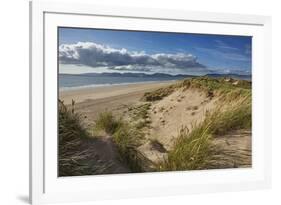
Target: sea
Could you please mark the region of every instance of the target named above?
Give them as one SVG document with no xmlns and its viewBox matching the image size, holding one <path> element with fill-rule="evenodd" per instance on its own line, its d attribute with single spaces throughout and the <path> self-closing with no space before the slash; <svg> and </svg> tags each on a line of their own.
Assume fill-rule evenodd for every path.
<svg viewBox="0 0 281 205">
<path fill-rule="evenodd" d="M 121 75 L 91 75 L 63 74 L 59 74 L 59 89 L 63 91 L 63 90 L 67 90 L 80 89 L 90 87 L 94 87 L 109 86 L 114 85 L 131 84 L 144 83 L 165 81 L 178 80 L 185 78 L 186 78 L 186 76 L 182 76 L 162 75 L 128 75 L 130 76 L 125 75 L 119 76 Z"/>
</svg>

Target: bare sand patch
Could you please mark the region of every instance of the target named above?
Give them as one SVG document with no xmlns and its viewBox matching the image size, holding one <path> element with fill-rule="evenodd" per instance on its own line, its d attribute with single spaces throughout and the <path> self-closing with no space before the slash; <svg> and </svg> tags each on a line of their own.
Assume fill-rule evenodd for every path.
<svg viewBox="0 0 281 205">
<path fill-rule="evenodd" d="M 206 112 L 210 111 L 215 108 L 216 98 L 207 97 L 205 93 L 196 89 L 191 89 L 185 90 L 182 88 L 175 91 L 170 95 L 161 100 L 162 101 L 157 102 L 151 106 L 151 122 L 152 120 L 150 136 L 160 141 L 164 146 L 168 150 L 172 148 L 174 140 L 178 135 L 181 128 L 186 127 L 191 131 L 192 127 L 201 122 L 205 119 Z"/>
</svg>

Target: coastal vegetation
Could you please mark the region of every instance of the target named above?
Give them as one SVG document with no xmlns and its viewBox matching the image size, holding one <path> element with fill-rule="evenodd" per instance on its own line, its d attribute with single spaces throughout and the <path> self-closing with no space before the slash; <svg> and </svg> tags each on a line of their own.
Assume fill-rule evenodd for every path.
<svg viewBox="0 0 281 205">
<path fill-rule="evenodd" d="M 106 173 L 108 168 L 111 166 L 110 162 L 105 161 L 101 160 L 97 153 L 93 150 L 91 145 L 95 142 L 91 137 L 89 132 L 84 128 L 81 115 L 75 112 L 75 105 L 74 100 L 70 108 L 66 107 L 62 101 L 59 101 L 58 105 L 59 113 L 58 111 L 59 116 L 58 139 L 58 152 L 59 176 L 76 176 L 83 175 L 102 174 Z"/>
<path fill-rule="evenodd" d="M 205 114 L 207 115 L 203 122 L 193 127 L 194 128 L 190 131 L 186 128 L 181 129 L 177 138 L 175 142 L 174 147 L 168 154 L 167 159 L 160 163 L 158 168 L 162 171 L 181 170 L 187 170 L 206 169 L 210 168 L 210 161 L 212 161 L 212 153 L 218 152 L 219 148 L 213 145 L 212 142 L 213 138 L 219 135 L 223 135 L 230 131 L 241 129 L 251 129 L 251 102 L 249 96 L 245 96 L 244 98 L 240 99 L 232 105 L 227 106 L 222 111 L 220 107 L 217 107 L 213 112 Z"/>
<path fill-rule="evenodd" d="M 117 146 L 118 151 L 121 161 L 128 165 L 132 172 L 140 172 L 144 171 L 143 168 L 146 159 L 138 149 L 137 149 L 140 145 L 143 138 L 143 133 L 136 127 L 123 120 L 122 118 L 116 119 L 111 112 L 104 112 L 99 115 L 94 128 L 96 130 L 103 130 L 106 134 L 111 135 L 113 141 Z"/>
<path fill-rule="evenodd" d="M 193 170 L 237 167 L 242 166 L 251 166 L 251 164 L 237 160 L 241 156 L 235 156 L 226 162 L 217 162 L 231 147 L 226 144 L 239 140 L 236 136 L 234 140 L 226 138 L 234 132 L 243 130 L 250 131 L 252 124 L 252 98 L 250 81 L 227 78 L 196 77 L 189 79 L 179 80 L 172 84 L 144 93 L 138 102 L 124 107 L 123 115 L 113 110 L 106 110 L 99 113 L 90 125 L 84 124 L 84 117 L 76 111 L 74 100 L 71 105 L 66 105 L 59 100 L 59 172 L 60 176 L 99 174 L 110 173 L 111 162 L 102 159 L 101 152 L 95 151 L 91 145 L 101 139 L 111 146 L 111 152 L 117 157 L 120 163 L 125 166 L 128 172 L 166 171 L 187 170 Z M 181 119 L 169 119 L 174 116 Z M 176 111 L 180 114 L 173 115 Z M 222 145 L 222 141 L 227 143 Z"/>
</svg>

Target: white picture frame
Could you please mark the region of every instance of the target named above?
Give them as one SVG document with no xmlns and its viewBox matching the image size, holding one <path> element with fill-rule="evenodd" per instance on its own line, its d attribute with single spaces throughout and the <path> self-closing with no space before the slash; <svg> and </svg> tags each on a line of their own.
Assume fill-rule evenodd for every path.
<svg viewBox="0 0 281 205">
<path fill-rule="evenodd" d="M 148 9 L 112 7 L 83 4 L 35 1 L 30 3 L 30 203 L 39 204 L 54 202 L 70 202 L 90 200 L 111 199 L 134 197 L 157 196 L 228 191 L 236 191 L 265 188 L 269 188 L 271 184 L 271 18 L 264 16 L 230 14 L 154 9 Z M 97 27 L 134 30 L 169 31 L 217 34 L 252 35 L 254 40 L 253 47 L 253 167 L 248 169 L 235 169 L 173 172 L 98 176 L 90 176 L 58 178 L 57 173 L 56 127 L 57 97 L 57 70 L 57 43 L 56 28 L 59 26 L 86 27 Z"/>
</svg>

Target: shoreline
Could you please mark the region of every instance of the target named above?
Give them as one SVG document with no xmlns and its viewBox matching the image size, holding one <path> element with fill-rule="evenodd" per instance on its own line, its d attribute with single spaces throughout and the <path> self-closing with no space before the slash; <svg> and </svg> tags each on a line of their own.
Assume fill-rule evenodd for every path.
<svg viewBox="0 0 281 205">
<path fill-rule="evenodd" d="M 172 80 L 168 81 L 155 81 L 143 82 L 131 83 L 113 84 L 102 86 L 93 86 L 95 87 L 88 86 L 82 87 L 81 85 L 78 89 L 77 87 L 73 89 L 59 89 L 59 99 L 64 101 L 66 105 L 67 104 L 71 104 L 72 98 L 76 103 L 80 103 L 84 101 L 95 100 L 109 98 L 108 100 L 110 101 L 110 98 L 124 95 L 128 96 L 129 95 L 143 94 L 146 92 L 148 92 L 170 84 L 172 84 L 176 82 L 176 80 Z"/>
<path fill-rule="evenodd" d="M 75 103 L 75 110 L 82 116 L 84 116 L 86 124 L 90 124 L 94 122 L 97 118 L 100 113 L 110 110 L 114 115 L 119 116 L 123 116 L 125 111 L 131 106 L 138 104 L 143 96 L 146 92 L 150 92 L 163 87 L 168 86 L 174 83 L 174 81 L 161 82 L 153 83 L 144 83 L 120 85 L 108 86 L 91 88 L 87 88 L 76 90 L 59 91 L 59 99 L 63 101 L 66 106 L 70 105 L 74 99 Z"/>
<path fill-rule="evenodd" d="M 105 84 L 92 84 L 79 86 L 67 87 L 59 87 L 59 92 L 72 91 L 88 89 L 92 89 L 106 87 L 118 86 L 129 85 L 147 84 L 163 83 L 170 82 L 172 83 L 177 81 L 179 80 L 161 80 L 157 81 L 147 81 L 135 82 L 121 83 L 109 84 L 111 83 Z"/>
</svg>

